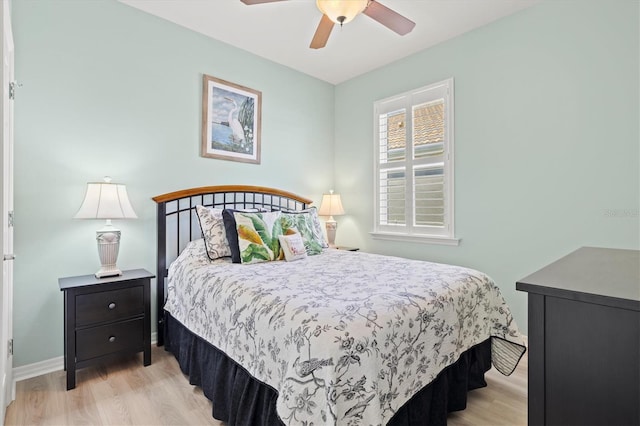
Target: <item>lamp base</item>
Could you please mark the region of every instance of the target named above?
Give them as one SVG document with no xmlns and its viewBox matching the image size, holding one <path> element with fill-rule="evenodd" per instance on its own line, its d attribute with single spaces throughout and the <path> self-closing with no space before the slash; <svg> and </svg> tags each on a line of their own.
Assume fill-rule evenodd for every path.
<svg viewBox="0 0 640 426">
<path fill-rule="evenodd" d="M 111 225 L 110 221 L 107 221 L 107 224 L 102 228 L 96 231 L 96 238 L 98 247 L 98 251 L 101 264 L 100 270 L 95 273 L 96 278 L 100 278 L 123 275 L 122 274 L 121 270 L 117 268 L 116 263 L 118 255 L 121 232 Z"/>
<path fill-rule="evenodd" d="M 335 247 L 335 237 L 337 226 L 337 222 L 331 217 L 330 219 L 326 221 L 326 226 L 327 238 L 329 246 L 330 247 Z"/>
<path fill-rule="evenodd" d="M 113 269 L 109 268 L 101 267 L 99 271 L 98 271 L 94 274 L 96 278 L 102 278 L 122 275 L 122 271 L 116 267 L 114 265 Z"/>
</svg>

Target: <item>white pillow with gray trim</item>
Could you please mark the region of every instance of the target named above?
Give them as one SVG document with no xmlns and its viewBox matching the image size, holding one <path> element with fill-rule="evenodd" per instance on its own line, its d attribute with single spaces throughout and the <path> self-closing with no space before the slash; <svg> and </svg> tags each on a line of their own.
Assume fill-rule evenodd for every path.
<svg viewBox="0 0 640 426">
<path fill-rule="evenodd" d="M 222 215 L 222 209 L 197 205 L 196 210 L 205 243 L 207 254 L 210 260 L 214 260 L 218 258 L 231 256 L 231 250 L 227 238 Z"/>
</svg>

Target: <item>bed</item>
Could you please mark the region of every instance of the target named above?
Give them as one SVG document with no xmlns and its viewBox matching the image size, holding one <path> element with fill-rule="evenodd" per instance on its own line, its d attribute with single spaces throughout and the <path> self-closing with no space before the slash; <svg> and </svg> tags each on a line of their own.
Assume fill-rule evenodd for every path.
<svg viewBox="0 0 640 426">
<path fill-rule="evenodd" d="M 461 267 L 358 252 L 312 247 L 319 223 L 309 199 L 278 189 L 254 186 L 213 186 L 185 190 L 157 196 L 158 266 L 157 277 L 158 343 L 173 353 L 192 384 L 200 386 L 213 405 L 213 416 L 232 425 L 316 424 L 375 424 L 406 425 L 446 424 L 447 412 L 465 409 L 467 391 L 485 386 L 484 373 L 493 365 L 504 374 L 511 374 L 525 350 L 524 341 L 496 284 L 482 272 Z M 211 223 L 203 221 L 202 209 L 225 209 L 225 215 L 234 215 L 236 222 L 225 222 L 229 245 L 234 247 L 233 234 L 237 229 L 241 263 L 233 263 L 227 256 L 211 256 L 210 240 L 201 238 Z M 304 251 L 296 261 L 279 260 L 275 236 L 285 248 L 287 241 L 304 241 Z M 296 226 L 276 228 L 289 220 Z"/>
</svg>

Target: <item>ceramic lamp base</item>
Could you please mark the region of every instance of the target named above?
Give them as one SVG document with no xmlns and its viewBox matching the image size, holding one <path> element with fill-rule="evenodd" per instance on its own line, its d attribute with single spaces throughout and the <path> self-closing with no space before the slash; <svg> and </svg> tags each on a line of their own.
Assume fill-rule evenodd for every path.
<svg viewBox="0 0 640 426">
<path fill-rule="evenodd" d="M 330 247 L 334 247 L 335 245 L 335 237 L 337 226 L 337 222 L 331 219 L 326 221 L 326 227 L 327 237 L 328 243 Z"/>
<path fill-rule="evenodd" d="M 104 227 L 96 231 L 96 238 L 98 247 L 98 251 L 101 264 L 100 270 L 95 273 L 96 278 L 101 278 L 122 275 L 122 271 L 117 268 L 116 264 L 118 255 L 121 232 L 109 223 L 107 223 Z"/>
<path fill-rule="evenodd" d="M 122 271 L 117 268 L 109 269 L 102 268 L 94 274 L 96 278 L 102 278 L 109 277 L 118 276 L 122 275 Z"/>
</svg>

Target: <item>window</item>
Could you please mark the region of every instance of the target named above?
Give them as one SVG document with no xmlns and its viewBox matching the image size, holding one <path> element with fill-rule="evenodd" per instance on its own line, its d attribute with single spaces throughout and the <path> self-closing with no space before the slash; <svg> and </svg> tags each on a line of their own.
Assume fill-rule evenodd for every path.
<svg viewBox="0 0 640 426">
<path fill-rule="evenodd" d="M 459 241 L 454 237 L 453 206 L 453 79 L 444 81 L 390 98 L 378 101 L 374 104 L 375 142 L 375 164 L 376 200 L 374 238 L 403 239 L 416 239 L 455 245 Z"/>
</svg>

